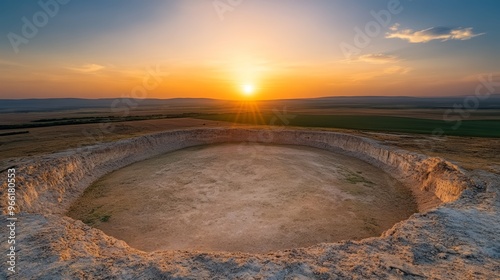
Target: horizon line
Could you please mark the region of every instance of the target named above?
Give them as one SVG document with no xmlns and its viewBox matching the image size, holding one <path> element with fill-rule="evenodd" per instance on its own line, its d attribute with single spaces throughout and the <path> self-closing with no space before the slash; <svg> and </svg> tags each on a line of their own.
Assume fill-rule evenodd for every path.
<svg viewBox="0 0 500 280">
<path fill-rule="evenodd" d="M 456 95 L 434 96 L 420 96 L 398 95 L 393 96 L 389 95 L 355 95 L 353 96 L 343 95 L 341 96 L 327 96 L 315 97 L 293 98 L 267 99 L 257 99 L 253 100 L 249 99 L 223 99 L 204 97 L 183 97 L 161 98 L 145 98 L 139 100 L 173 100 L 177 99 L 200 100 L 227 101 L 238 101 L 257 102 L 268 101 L 301 100 L 314 100 L 332 98 L 330 99 L 341 98 L 401 98 L 424 99 L 454 98 L 464 98 L 470 95 Z M 45 98 L 0 98 L 0 100 L 11 101 L 36 100 L 62 100 L 66 99 L 75 100 L 104 100 L 127 99 L 138 99 L 140 98 L 122 97 L 114 97 L 92 98 L 68 97 L 49 97 Z M 500 96 L 500 93 L 493 93 L 489 96 Z"/>
</svg>

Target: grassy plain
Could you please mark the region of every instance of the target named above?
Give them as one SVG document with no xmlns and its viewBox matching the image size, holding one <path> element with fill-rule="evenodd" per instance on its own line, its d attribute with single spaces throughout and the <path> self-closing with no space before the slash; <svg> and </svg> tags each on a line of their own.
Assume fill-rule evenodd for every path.
<svg viewBox="0 0 500 280">
<path fill-rule="evenodd" d="M 486 119 L 488 120 L 467 120 L 448 122 L 444 120 L 390 116 L 368 115 L 308 115 L 288 113 L 288 117 L 285 124 L 291 126 L 328 128 L 351 129 L 368 131 L 389 132 L 420 134 L 432 134 L 437 128 L 444 134 L 452 136 L 493 137 L 493 138 L 500 137 L 500 120 Z M 229 114 L 220 114 L 200 115 L 195 117 L 209 120 L 241 123 L 248 124 L 282 124 L 281 115 L 265 113 L 258 116 L 253 113 L 231 113 Z"/>
</svg>

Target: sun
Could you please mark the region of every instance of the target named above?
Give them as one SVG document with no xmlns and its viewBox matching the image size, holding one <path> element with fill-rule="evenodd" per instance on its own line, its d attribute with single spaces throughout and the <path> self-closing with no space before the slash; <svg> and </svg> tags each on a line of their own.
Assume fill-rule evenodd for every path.
<svg viewBox="0 0 500 280">
<path fill-rule="evenodd" d="M 250 84 L 246 84 L 242 85 L 242 93 L 246 96 L 252 96 L 254 94 L 255 90 L 255 89 L 254 85 Z"/>
</svg>

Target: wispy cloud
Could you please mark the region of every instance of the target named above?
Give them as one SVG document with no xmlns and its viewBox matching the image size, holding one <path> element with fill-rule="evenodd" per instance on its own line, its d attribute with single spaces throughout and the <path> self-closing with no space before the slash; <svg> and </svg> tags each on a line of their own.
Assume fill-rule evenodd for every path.
<svg viewBox="0 0 500 280">
<path fill-rule="evenodd" d="M 413 69 L 409 67 L 399 66 L 394 66 L 392 67 L 387 68 L 382 72 L 385 74 L 391 75 L 392 74 L 398 74 L 403 75 L 408 73 Z"/>
<path fill-rule="evenodd" d="M 13 66 L 20 67 L 24 67 L 25 65 L 15 62 L 11 61 L 4 60 L 0 59 L 0 65 L 7 66 Z"/>
<path fill-rule="evenodd" d="M 394 63 L 399 61 L 398 57 L 397 56 L 384 54 L 379 53 L 377 54 L 369 54 L 363 55 L 357 58 L 356 60 L 364 62 L 380 64 L 390 63 Z"/>
<path fill-rule="evenodd" d="M 486 33 L 474 33 L 472 26 L 467 28 L 458 27 L 454 28 L 446 27 L 432 27 L 427 29 L 416 31 L 409 29 L 400 29 L 400 24 L 396 24 L 390 27 L 390 31 L 386 34 L 386 38 L 396 38 L 408 41 L 412 43 L 425 43 L 434 40 L 448 41 L 449 40 L 468 40 L 475 37 L 485 34 Z"/>
<path fill-rule="evenodd" d="M 378 69 L 364 72 L 357 72 L 352 74 L 350 81 L 355 82 L 360 82 L 377 79 L 386 78 L 391 78 L 397 76 L 405 75 L 412 71 L 412 68 L 408 67 L 400 66 L 394 65 L 396 66 L 388 66 L 382 67 Z"/>
<path fill-rule="evenodd" d="M 80 67 L 69 67 L 68 69 L 79 72 L 86 73 L 90 73 L 99 71 L 105 68 L 106 67 L 101 65 L 95 64 L 86 64 Z"/>
<path fill-rule="evenodd" d="M 373 64 L 381 64 L 396 63 L 401 61 L 400 58 L 394 55 L 385 54 L 381 53 L 373 53 L 371 54 L 367 54 L 358 56 L 354 56 L 343 60 L 333 62 L 335 63 L 339 63 L 338 62 L 350 64 L 354 62 L 358 62 L 357 63 L 361 62 Z"/>
</svg>

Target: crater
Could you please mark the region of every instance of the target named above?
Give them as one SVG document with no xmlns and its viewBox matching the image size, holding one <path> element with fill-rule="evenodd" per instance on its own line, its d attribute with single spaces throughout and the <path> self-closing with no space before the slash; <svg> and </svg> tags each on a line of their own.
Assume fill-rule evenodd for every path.
<svg viewBox="0 0 500 280">
<path fill-rule="evenodd" d="M 275 145 L 243 142 L 195 146 L 161 154 L 129 165 L 108 174 L 95 181 L 70 207 L 67 215 L 99 229 L 109 235 L 125 241 L 131 246 L 144 251 L 179 250 L 193 250 L 262 253 L 344 240 L 355 240 L 378 236 L 398 222 L 404 220 L 417 211 L 417 205 L 411 191 L 380 168 L 354 157 L 317 148 L 294 145 Z"/>
<path fill-rule="evenodd" d="M 486 279 L 495 272 L 495 230 L 486 230 L 486 226 L 498 225 L 495 193 L 479 186 L 458 166 L 443 159 L 410 152 L 381 144 L 372 139 L 348 134 L 306 129 L 195 128 L 168 131 L 64 151 L 53 154 L 23 159 L 16 164 L 16 205 L 23 225 L 20 229 L 19 243 L 31 245 L 23 250 L 18 267 L 47 267 L 35 273 L 33 269 L 20 270 L 21 278 L 82 278 L 82 270 L 91 278 L 193 278 L 272 278 L 280 277 L 333 278 L 348 274 L 389 278 L 407 273 L 425 278 L 440 274 L 452 277 L 482 270 Z M 369 236 L 379 236 L 358 242 L 334 242 L 343 239 L 361 239 Z M 7 200 L 0 200 L 4 215 L 8 214 Z M 415 202 L 421 215 L 409 215 L 415 211 Z M 480 267 L 471 258 L 482 259 Z M 169 250 L 187 248 L 181 251 Z"/>
</svg>

